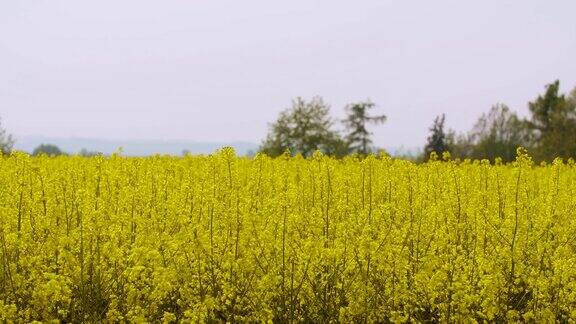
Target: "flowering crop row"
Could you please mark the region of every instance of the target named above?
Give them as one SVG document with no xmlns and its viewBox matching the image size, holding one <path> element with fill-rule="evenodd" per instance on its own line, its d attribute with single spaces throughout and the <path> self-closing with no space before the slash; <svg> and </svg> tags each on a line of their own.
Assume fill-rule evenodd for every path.
<svg viewBox="0 0 576 324">
<path fill-rule="evenodd" d="M 417 164 L 384 156 L 350 157 L 339 160 L 317 154 L 312 157 L 240 158 L 229 148 L 209 156 L 127 158 L 117 155 L 109 157 L 33 157 L 18 153 L 0 159 L 0 320 L 27 322 L 34 320 L 164 322 L 250 321 L 299 322 L 377 322 L 564 321 L 576 318 L 576 165 L 558 160 L 546 166 L 535 166 L 523 151 L 514 163 L 492 165 L 484 161 L 439 161 Z"/>
</svg>

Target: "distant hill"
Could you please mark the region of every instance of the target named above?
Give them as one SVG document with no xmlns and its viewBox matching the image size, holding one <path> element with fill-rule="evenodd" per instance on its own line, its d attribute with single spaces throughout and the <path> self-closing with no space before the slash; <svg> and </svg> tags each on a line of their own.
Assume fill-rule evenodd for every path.
<svg viewBox="0 0 576 324">
<path fill-rule="evenodd" d="M 123 154 L 130 156 L 143 156 L 157 154 L 181 155 L 185 151 L 195 154 L 209 154 L 225 146 L 230 146 L 234 148 L 238 155 L 245 155 L 254 152 L 258 149 L 258 144 L 240 141 L 234 142 L 199 142 L 180 140 L 112 140 L 81 138 L 65 138 L 34 136 L 18 136 L 16 139 L 15 149 L 32 152 L 34 148 L 43 143 L 55 144 L 67 153 L 77 153 L 83 149 L 100 152 L 107 154 L 111 154 L 122 148 Z"/>
</svg>

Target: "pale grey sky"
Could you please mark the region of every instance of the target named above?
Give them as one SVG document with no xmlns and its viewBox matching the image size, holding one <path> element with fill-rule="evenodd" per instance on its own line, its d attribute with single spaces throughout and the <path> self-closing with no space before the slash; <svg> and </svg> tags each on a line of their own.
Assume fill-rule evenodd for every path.
<svg viewBox="0 0 576 324">
<path fill-rule="evenodd" d="M 402 1 L 327 1 L 297 0 L 287 1 L 97 0 L 1 0 L 0 5 L 0 115 L 9 131 L 19 136 L 29 135 L 90 137 L 108 139 L 177 139 L 201 141 L 259 141 L 265 136 L 269 122 L 297 96 L 308 98 L 318 94 L 331 104 L 335 115 L 341 115 L 345 103 L 370 98 L 390 119 L 375 131 L 375 144 L 387 147 L 412 147 L 422 145 L 435 115 L 446 112 L 448 126 L 461 130 L 469 128 L 477 117 L 494 103 L 503 102 L 524 114 L 527 102 L 543 91 L 544 85 L 559 78 L 565 92 L 576 86 L 576 0 Z"/>
</svg>

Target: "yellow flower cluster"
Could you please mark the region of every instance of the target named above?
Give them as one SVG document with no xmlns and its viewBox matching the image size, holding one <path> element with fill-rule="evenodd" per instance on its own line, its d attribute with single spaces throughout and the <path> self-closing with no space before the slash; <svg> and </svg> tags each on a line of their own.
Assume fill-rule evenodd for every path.
<svg viewBox="0 0 576 324">
<path fill-rule="evenodd" d="M 211 156 L 129 158 L 116 155 L 109 157 L 33 157 L 17 153 L 0 159 L 0 321 L 131 322 L 394 322 L 575 321 L 576 313 L 576 167 L 572 161 L 535 166 L 528 155 L 520 149 L 517 160 L 509 164 L 452 160 L 446 155 L 421 165 L 382 156 L 331 158 L 318 153 L 310 158 L 283 156 L 274 159 L 261 155 L 251 158 L 237 157 L 231 149 L 224 149 Z"/>
</svg>

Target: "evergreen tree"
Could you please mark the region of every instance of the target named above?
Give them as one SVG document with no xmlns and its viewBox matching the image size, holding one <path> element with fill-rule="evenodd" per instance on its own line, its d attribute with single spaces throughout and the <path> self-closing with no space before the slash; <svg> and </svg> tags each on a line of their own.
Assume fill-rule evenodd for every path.
<svg viewBox="0 0 576 324">
<path fill-rule="evenodd" d="M 370 149 L 370 145 L 372 142 L 371 137 L 372 133 L 367 130 L 368 124 L 381 124 L 386 121 L 387 117 L 384 115 L 373 116 L 369 115 L 369 111 L 375 107 L 375 104 L 369 101 L 364 102 L 354 103 L 346 106 L 347 117 L 342 121 L 347 130 L 346 141 L 349 151 L 359 153 L 365 155 L 369 153 Z"/>
<path fill-rule="evenodd" d="M 546 90 L 544 94 L 537 97 L 534 101 L 529 103 L 529 108 L 531 115 L 531 119 L 526 123 L 533 134 L 533 141 L 536 155 L 541 159 L 551 160 L 556 157 L 574 157 L 576 154 L 576 104 L 573 104 L 572 97 L 567 98 L 559 92 L 560 84 L 557 79 L 555 82 L 546 86 Z"/>
<path fill-rule="evenodd" d="M 431 134 L 427 139 L 427 143 L 424 149 L 424 159 L 427 160 L 429 159 L 431 153 L 434 152 L 439 155 L 445 152 L 449 151 L 448 137 L 444 129 L 445 127 L 445 114 L 436 117 L 434 121 L 433 125 L 430 129 Z"/>
</svg>

